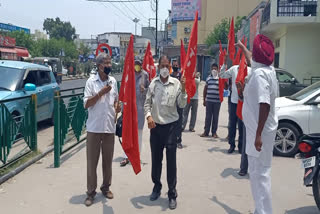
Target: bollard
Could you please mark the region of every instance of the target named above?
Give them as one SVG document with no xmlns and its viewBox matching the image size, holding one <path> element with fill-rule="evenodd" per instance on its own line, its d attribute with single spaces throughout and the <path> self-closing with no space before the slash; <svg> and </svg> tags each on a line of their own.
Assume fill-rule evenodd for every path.
<svg viewBox="0 0 320 214">
<path fill-rule="evenodd" d="M 60 139 L 61 141 L 60 132 L 61 134 L 60 129 L 61 124 L 60 117 L 60 95 L 59 91 L 57 91 L 55 92 L 54 103 L 54 167 L 56 168 L 60 167 L 60 159 L 61 151 L 60 146 L 61 148 L 61 144 Z"/>
</svg>

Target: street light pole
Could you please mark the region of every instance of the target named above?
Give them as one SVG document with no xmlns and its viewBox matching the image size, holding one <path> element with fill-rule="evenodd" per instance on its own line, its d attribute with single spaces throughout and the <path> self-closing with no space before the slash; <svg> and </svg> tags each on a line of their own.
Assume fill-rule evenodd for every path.
<svg viewBox="0 0 320 214">
<path fill-rule="evenodd" d="M 140 20 L 138 18 L 134 18 L 136 19 L 133 19 L 133 21 L 135 24 L 135 35 L 137 35 L 137 24 Z"/>
</svg>

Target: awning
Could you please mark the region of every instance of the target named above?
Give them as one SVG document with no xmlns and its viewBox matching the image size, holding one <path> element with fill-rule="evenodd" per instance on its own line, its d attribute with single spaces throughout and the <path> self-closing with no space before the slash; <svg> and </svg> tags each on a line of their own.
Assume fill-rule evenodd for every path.
<svg viewBox="0 0 320 214">
<path fill-rule="evenodd" d="M 15 50 L 17 54 L 17 56 L 22 57 L 28 57 L 29 55 L 29 53 L 27 49 L 17 48 L 15 48 Z"/>
<path fill-rule="evenodd" d="M 15 54 L 17 53 L 15 49 L 16 48 L 6 48 L 0 47 L 0 52 L 6 53 L 10 53 Z"/>
</svg>

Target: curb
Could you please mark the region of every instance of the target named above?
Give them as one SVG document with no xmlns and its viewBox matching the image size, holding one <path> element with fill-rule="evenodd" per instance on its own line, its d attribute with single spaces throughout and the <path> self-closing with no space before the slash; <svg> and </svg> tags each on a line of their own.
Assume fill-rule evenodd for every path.
<svg viewBox="0 0 320 214">
<path fill-rule="evenodd" d="M 7 174 L 1 177 L 0 178 L 0 185 L 5 182 L 9 179 L 15 176 L 21 172 L 25 169 L 41 159 L 50 153 L 54 150 L 54 149 L 53 145 L 52 148 L 50 148 L 44 152 L 45 153 L 40 154 L 34 158 L 23 164 L 17 168 L 13 170 Z"/>
<path fill-rule="evenodd" d="M 81 77 L 76 77 L 64 79 L 62 79 L 62 83 L 64 81 L 76 80 L 81 79 L 85 79 L 89 77 L 83 76 Z"/>
</svg>

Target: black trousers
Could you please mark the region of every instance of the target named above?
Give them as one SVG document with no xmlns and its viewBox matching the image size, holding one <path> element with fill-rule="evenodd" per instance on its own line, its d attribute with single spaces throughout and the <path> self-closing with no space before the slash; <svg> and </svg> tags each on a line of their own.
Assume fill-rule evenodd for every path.
<svg viewBox="0 0 320 214">
<path fill-rule="evenodd" d="M 151 145 L 152 165 L 152 180 L 154 184 L 153 192 L 159 193 L 162 189 L 161 178 L 162 169 L 163 151 L 166 147 L 167 177 L 167 181 L 169 190 L 168 195 L 169 199 L 175 199 L 177 196 L 176 186 L 177 182 L 177 166 L 176 162 L 177 138 L 177 128 L 181 128 L 181 126 L 178 126 L 178 122 L 163 125 L 156 124 L 156 127 L 153 129 L 151 129 L 150 141 Z"/>
<path fill-rule="evenodd" d="M 177 107 L 177 109 L 179 116 L 179 120 L 177 122 L 177 126 L 180 127 L 176 129 L 177 141 L 178 144 L 181 144 L 182 143 L 182 139 L 183 123 L 183 110 L 185 109 Z"/>
</svg>

